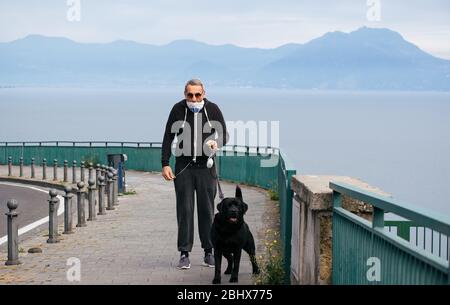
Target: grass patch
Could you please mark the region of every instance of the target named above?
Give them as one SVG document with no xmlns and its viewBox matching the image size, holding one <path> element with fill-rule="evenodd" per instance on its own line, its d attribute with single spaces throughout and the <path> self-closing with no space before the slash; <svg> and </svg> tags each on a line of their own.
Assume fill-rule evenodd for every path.
<svg viewBox="0 0 450 305">
<path fill-rule="evenodd" d="M 284 268 L 284 260 L 282 254 L 281 248 L 279 230 L 267 229 L 264 243 L 265 247 L 265 253 L 257 258 L 261 271 L 260 274 L 255 276 L 255 284 L 260 285 L 280 285 L 284 284 L 285 275 Z"/>
<path fill-rule="evenodd" d="M 279 201 L 279 197 L 278 190 L 272 189 L 271 188 L 268 192 L 271 200 L 275 201 Z"/>
</svg>

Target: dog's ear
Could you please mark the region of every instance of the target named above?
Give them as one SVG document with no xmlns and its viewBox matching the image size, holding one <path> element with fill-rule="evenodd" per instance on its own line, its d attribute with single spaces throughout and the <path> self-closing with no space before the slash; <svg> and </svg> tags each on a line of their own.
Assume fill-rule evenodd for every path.
<svg viewBox="0 0 450 305">
<path fill-rule="evenodd" d="M 236 188 L 235 197 L 241 199 L 239 200 L 243 201 L 242 192 L 239 186 L 240 185 L 236 185 Z"/>
<path fill-rule="evenodd" d="M 221 202 L 217 204 L 217 209 L 219 213 L 222 212 L 222 205 L 223 207 L 222 200 Z"/>
<path fill-rule="evenodd" d="M 246 213 L 248 209 L 248 205 L 244 202 L 242 202 L 244 210 L 244 215 Z"/>
</svg>

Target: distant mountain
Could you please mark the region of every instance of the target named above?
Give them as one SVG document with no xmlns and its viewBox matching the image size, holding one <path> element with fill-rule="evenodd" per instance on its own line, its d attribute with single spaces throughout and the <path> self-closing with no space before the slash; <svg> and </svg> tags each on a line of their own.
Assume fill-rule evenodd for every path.
<svg viewBox="0 0 450 305">
<path fill-rule="evenodd" d="M 273 49 L 243 48 L 229 44 L 217 46 L 191 40 L 178 40 L 162 46 L 151 45 L 122 40 L 109 43 L 79 43 L 63 38 L 33 35 L 7 43 L 0 43 L 0 87 L 11 86 L 29 86 L 102 85 L 125 86 L 177 85 L 193 77 L 199 77 L 211 84 L 229 86 L 242 86 L 320 89 L 390 90 L 450 90 L 450 61 L 433 57 L 402 38 L 400 34 L 387 29 L 376 29 L 363 27 L 351 33 L 333 32 L 324 35 L 305 44 L 289 44 Z"/>
</svg>

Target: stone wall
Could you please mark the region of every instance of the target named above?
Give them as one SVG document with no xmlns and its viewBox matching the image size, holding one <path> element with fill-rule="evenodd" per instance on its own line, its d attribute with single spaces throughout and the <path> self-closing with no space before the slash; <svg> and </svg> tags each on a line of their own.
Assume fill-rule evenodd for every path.
<svg viewBox="0 0 450 305">
<path fill-rule="evenodd" d="M 296 262 L 291 265 L 291 282 L 295 284 L 331 284 L 332 272 L 332 191 L 329 187 L 330 181 L 343 182 L 353 185 L 362 189 L 386 196 L 387 194 L 378 189 L 367 184 L 360 180 L 354 178 L 343 176 L 325 176 L 297 175 L 292 177 L 291 187 L 294 193 L 293 212 L 292 253 L 292 262 Z M 372 217 L 373 210 L 371 206 L 365 203 L 343 196 L 342 207 L 370 221 Z M 295 218 L 297 214 L 298 219 Z"/>
</svg>

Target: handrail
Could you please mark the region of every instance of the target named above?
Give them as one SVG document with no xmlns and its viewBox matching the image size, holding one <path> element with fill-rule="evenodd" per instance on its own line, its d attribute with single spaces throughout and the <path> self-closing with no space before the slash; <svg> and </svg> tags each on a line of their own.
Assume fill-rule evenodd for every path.
<svg viewBox="0 0 450 305">
<path fill-rule="evenodd" d="M 339 182 L 330 182 L 330 187 L 332 190 L 355 199 L 368 203 L 386 212 L 391 212 L 395 214 L 418 223 L 422 225 L 440 232 L 446 235 L 450 235 L 450 217 L 427 210 L 417 206 L 397 202 L 388 197 L 381 196 L 372 192 L 366 191 L 345 183 Z"/>
</svg>

